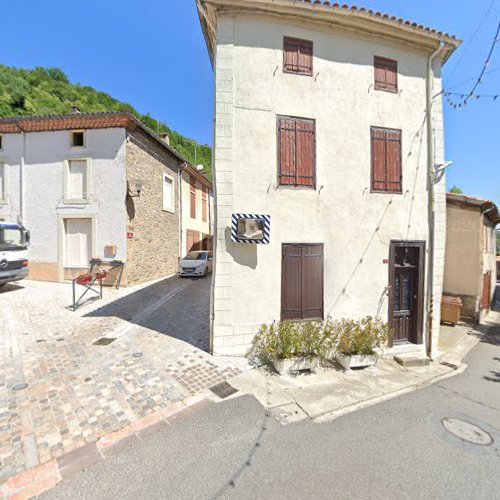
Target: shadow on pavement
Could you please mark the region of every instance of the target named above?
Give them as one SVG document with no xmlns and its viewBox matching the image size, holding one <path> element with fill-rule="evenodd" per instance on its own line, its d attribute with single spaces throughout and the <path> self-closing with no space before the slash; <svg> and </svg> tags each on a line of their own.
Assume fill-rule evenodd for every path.
<svg viewBox="0 0 500 500">
<path fill-rule="evenodd" d="M 185 279 L 174 276 L 152 284 L 87 313 L 85 317 L 116 317 L 136 325 L 182 340 L 208 352 L 210 343 L 209 338 L 209 302 L 210 278 Z M 188 285 L 171 298 L 149 313 L 147 309 L 163 299 L 172 292 L 186 284 Z"/>
</svg>

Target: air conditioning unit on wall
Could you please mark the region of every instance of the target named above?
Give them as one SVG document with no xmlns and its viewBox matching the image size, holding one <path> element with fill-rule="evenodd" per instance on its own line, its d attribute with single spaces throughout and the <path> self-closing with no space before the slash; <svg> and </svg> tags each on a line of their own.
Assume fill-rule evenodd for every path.
<svg viewBox="0 0 500 500">
<path fill-rule="evenodd" d="M 233 243 L 254 244 L 269 244 L 270 240 L 270 226 L 271 218 L 269 215 L 253 214 L 240 214 L 232 214 L 231 240 Z"/>
</svg>

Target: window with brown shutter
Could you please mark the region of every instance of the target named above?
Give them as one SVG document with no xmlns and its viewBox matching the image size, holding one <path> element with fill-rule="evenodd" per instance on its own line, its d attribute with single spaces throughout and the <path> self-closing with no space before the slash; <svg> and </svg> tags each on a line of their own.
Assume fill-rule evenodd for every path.
<svg viewBox="0 0 500 500">
<path fill-rule="evenodd" d="M 315 121 L 311 120 L 287 117 L 278 117 L 278 176 L 280 185 L 315 187 L 316 180 L 315 163 Z"/>
<path fill-rule="evenodd" d="M 206 187 L 204 186 L 202 186 L 202 221 L 205 222 L 207 221 L 207 194 Z"/>
<path fill-rule="evenodd" d="M 281 320 L 300 320 L 323 319 L 324 315 L 323 296 L 323 244 L 282 244 L 282 305 Z"/>
<path fill-rule="evenodd" d="M 398 92 L 398 76 L 397 61 L 377 56 L 375 56 L 374 59 L 375 83 L 375 90 L 381 90 L 393 92 Z"/>
<path fill-rule="evenodd" d="M 371 188 L 371 192 L 377 192 L 402 193 L 402 154 L 401 139 L 402 135 L 401 130 L 371 127 L 371 157 L 372 155 Z"/>
<path fill-rule="evenodd" d="M 191 218 L 196 218 L 196 182 L 194 178 L 190 176 L 190 214 Z"/>
<path fill-rule="evenodd" d="M 312 76 L 313 72 L 313 42 L 311 41 L 288 37 L 284 37 L 284 46 L 283 50 L 284 56 L 284 72 Z"/>
</svg>

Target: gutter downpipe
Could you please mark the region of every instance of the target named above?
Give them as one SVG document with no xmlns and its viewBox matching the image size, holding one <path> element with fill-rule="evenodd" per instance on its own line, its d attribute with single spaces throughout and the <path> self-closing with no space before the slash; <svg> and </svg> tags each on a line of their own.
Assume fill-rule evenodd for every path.
<svg viewBox="0 0 500 500">
<path fill-rule="evenodd" d="M 180 264 L 180 261 L 183 257 L 183 223 L 182 225 L 183 217 L 183 201 L 182 178 L 185 167 L 185 163 L 179 165 L 178 170 L 178 196 L 179 202 L 178 200 L 179 208 L 179 230 L 178 234 L 179 238 L 178 249 L 179 247 L 179 259 L 178 264 Z"/>
<path fill-rule="evenodd" d="M 433 103 L 432 88 L 433 90 L 434 76 L 433 63 L 444 47 L 444 43 L 441 39 L 439 47 L 428 59 L 427 90 L 426 94 L 427 100 L 427 132 L 428 154 L 428 215 L 429 237 L 429 256 L 428 269 L 427 292 L 427 310 L 428 314 L 427 335 L 427 357 L 432 358 L 432 335 L 433 319 L 434 297 L 433 291 L 434 281 L 434 267 L 435 239 L 434 235 L 435 227 L 435 201 L 434 178 L 434 137 L 432 107 Z"/>
</svg>

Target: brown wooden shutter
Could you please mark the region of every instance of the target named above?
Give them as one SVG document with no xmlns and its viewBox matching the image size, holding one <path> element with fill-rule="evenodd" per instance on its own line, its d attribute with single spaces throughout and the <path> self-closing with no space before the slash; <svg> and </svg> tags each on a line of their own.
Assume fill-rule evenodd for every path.
<svg viewBox="0 0 500 500">
<path fill-rule="evenodd" d="M 401 131 L 397 130 L 388 130 L 386 132 L 386 162 L 387 182 L 387 186 L 386 190 L 392 192 L 402 192 L 402 180 L 401 137 Z"/>
<path fill-rule="evenodd" d="M 278 117 L 278 128 L 279 170 L 278 174 L 279 178 L 279 184 L 284 185 L 307 186 L 314 187 L 316 182 L 315 175 L 315 159 L 316 155 L 315 146 L 315 122 L 310 120 L 282 117 Z"/>
<path fill-rule="evenodd" d="M 202 186 L 202 221 L 205 222 L 207 221 L 207 194 L 205 186 Z"/>
<path fill-rule="evenodd" d="M 284 56 L 284 71 L 286 72 L 312 76 L 313 72 L 313 42 L 311 41 L 288 37 L 284 37 L 284 44 L 283 48 Z"/>
<path fill-rule="evenodd" d="M 279 161 L 279 180 L 281 185 L 294 185 L 296 180 L 296 123 L 294 119 L 280 118 L 278 119 Z"/>
<path fill-rule="evenodd" d="M 302 251 L 302 319 L 316 319 L 323 318 L 323 246 L 321 245 L 309 246 L 303 246 Z"/>
<path fill-rule="evenodd" d="M 309 319 L 322 319 L 324 315 L 323 306 L 323 245 L 302 245 L 284 244 L 282 251 L 282 320 Z"/>
<path fill-rule="evenodd" d="M 315 183 L 315 125 L 313 121 L 297 120 L 296 125 L 296 185 L 303 186 L 309 186 L 313 187 Z"/>
<path fill-rule="evenodd" d="M 194 178 L 190 176 L 190 214 L 191 218 L 196 218 L 196 183 Z"/>
<path fill-rule="evenodd" d="M 397 61 L 377 56 L 375 56 L 374 59 L 375 85 L 375 90 L 383 90 L 393 92 L 398 92 L 398 78 Z"/>
<path fill-rule="evenodd" d="M 397 193 L 402 192 L 402 168 L 401 145 L 401 130 L 396 130 L 372 127 L 371 132 L 372 168 L 372 191 L 392 192 Z"/>
</svg>

